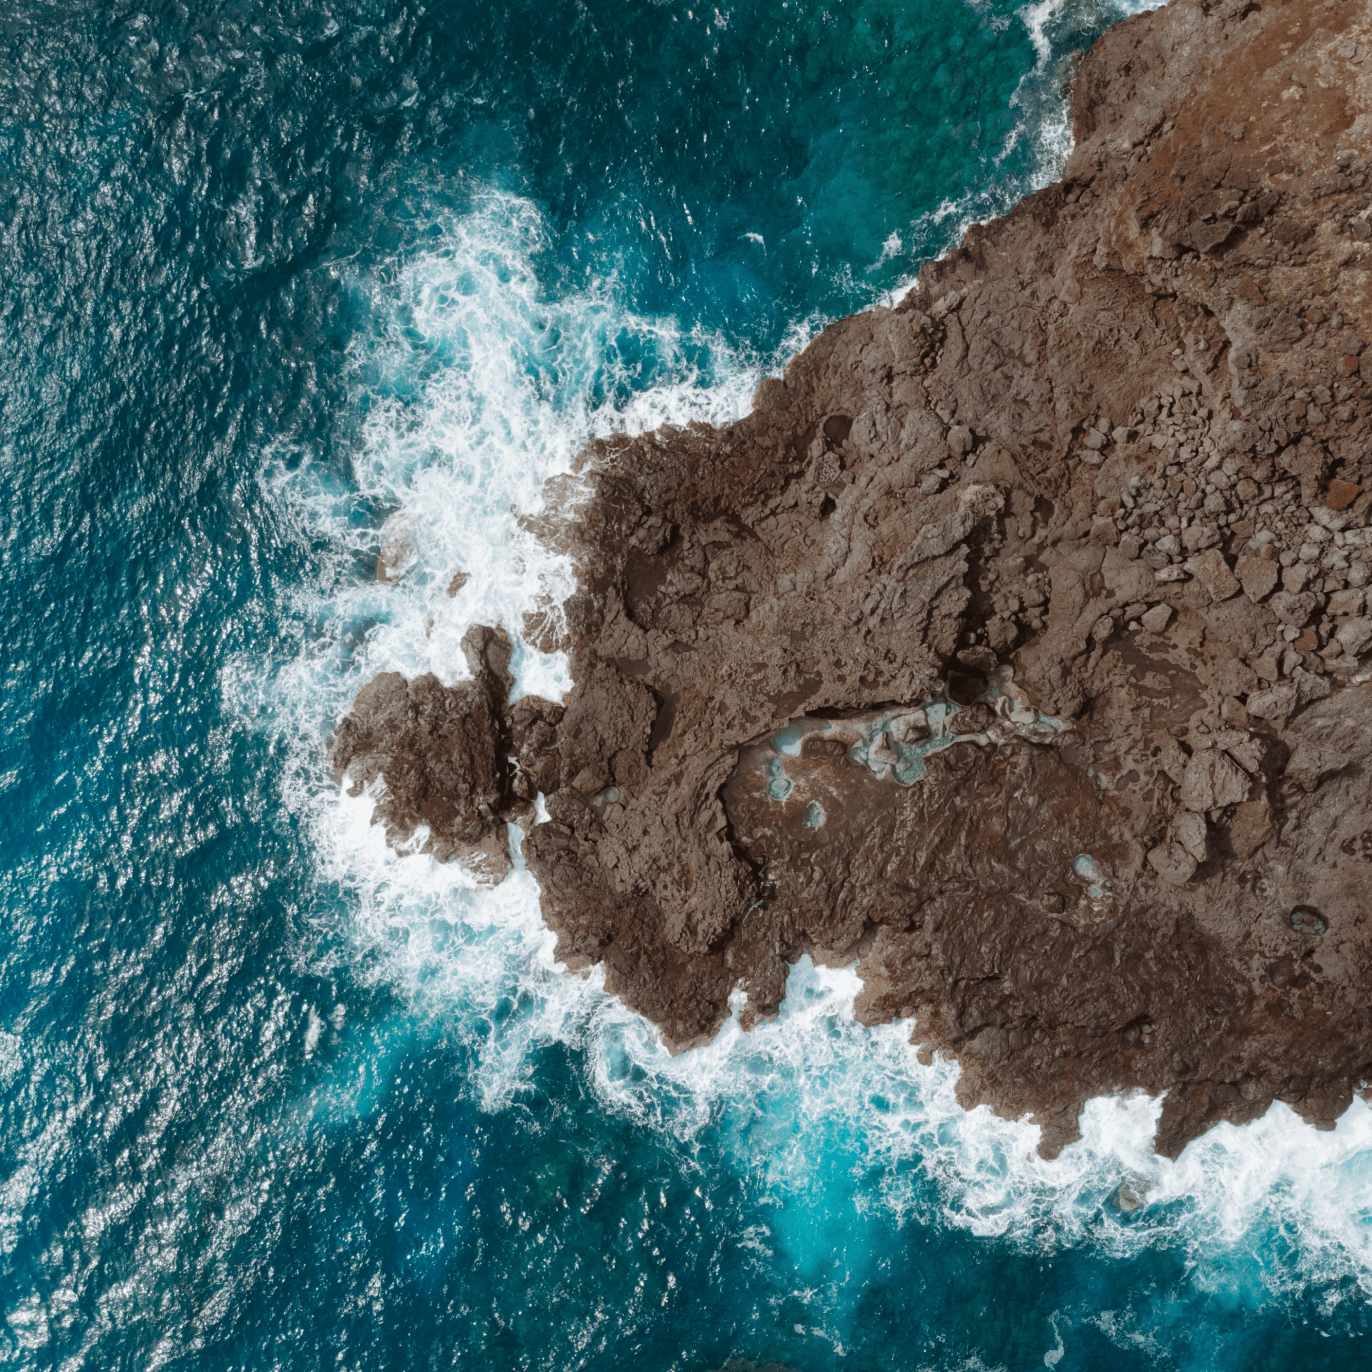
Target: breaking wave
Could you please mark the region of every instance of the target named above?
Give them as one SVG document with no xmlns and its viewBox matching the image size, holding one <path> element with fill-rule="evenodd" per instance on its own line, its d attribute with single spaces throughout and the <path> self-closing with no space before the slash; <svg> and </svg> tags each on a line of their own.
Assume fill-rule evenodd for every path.
<svg viewBox="0 0 1372 1372">
<path fill-rule="evenodd" d="M 361 682 L 379 670 L 460 672 L 459 638 L 471 622 L 501 623 L 517 637 L 526 613 L 560 602 L 570 588 L 570 568 L 526 529 L 549 477 L 569 471 L 584 442 L 597 434 L 741 416 L 759 380 L 802 346 L 820 321 L 800 325 L 773 357 L 747 356 L 717 338 L 627 309 L 612 277 L 580 293 L 552 299 L 539 282 L 547 231 L 535 205 L 515 195 L 489 190 L 442 222 L 432 245 L 377 276 L 350 282 L 371 325 L 349 359 L 361 419 L 349 478 L 308 454 L 278 453 L 266 475 L 271 497 L 329 557 L 323 588 L 299 607 L 307 629 L 298 655 L 268 677 L 240 662 L 227 675 L 228 692 L 242 712 L 264 717 L 289 745 L 287 803 L 313 832 L 323 886 L 347 891 L 347 936 L 367 966 L 458 1037 L 473 1056 L 472 1087 L 485 1107 L 499 1111 L 533 1088 L 538 1052 L 556 1043 L 576 1048 L 602 1105 L 680 1139 L 689 1150 L 708 1130 L 738 1162 L 784 1191 L 808 1186 L 817 1145 L 836 1153 L 863 1176 L 862 1203 L 1028 1245 L 1093 1244 L 1122 1255 L 1151 1244 L 1181 1245 L 1212 1280 L 1268 1292 L 1303 1283 L 1344 1281 L 1372 1295 L 1372 1109 L 1358 1101 L 1331 1132 L 1317 1133 L 1281 1105 L 1246 1127 L 1217 1126 L 1170 1163 L 1150 1149 L 1160 1102 L 1141 1096 L 1091 1101 L 1082 1118 L 1083 1138 L 1050 1163 L 1037 1156 L 1037 1127 L 957 1105 L 955 1064 L 917 1059 L 907 1023 L 867 1029 L 854 1022 L 855 974 L 798 964 L 780 1018 L 745 1035 L 732 1019 L 710 1045 L 673 1057 L 648 1024 L 605 993 L 598 972 L 574 976 L 559 967 L 538 910 L 537 886 L 520 859 L 504 884 L 483 890 L 461 869 L 390 851 L 370 820 L 371 800 L 342 794 L 322 769 L 323 740 Z M 558 696 L 568 684 L 565 661 L 520 647 L 516 690 Z M 1024 12 L 1044 64 L 1064 6 L 1049 0 Z M 1039 113 L 1034 117 L 1051 175 L 1066 131 Z M 950 223 L 978 206 L 947 209 Z M 391 576 L 372 575 L 380 555 Z"/>
</svg>

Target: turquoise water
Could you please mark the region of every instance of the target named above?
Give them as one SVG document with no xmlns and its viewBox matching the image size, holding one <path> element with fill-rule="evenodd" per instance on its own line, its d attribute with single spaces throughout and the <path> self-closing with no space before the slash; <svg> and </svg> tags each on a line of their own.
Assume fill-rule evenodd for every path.
<svg viewBox="0 0 1372 1372">
<path fill-rule="evenodd" d="M 758 377 L 821 322 L 894 290 L 970 216 L 991 214 L 1049 172 L 1062 147 L 1059 62 L 1118 12 L 1104 3 L 677 3 L 154 3 L 140 10 L 16 0 L 0 22 L 0 490 L 4 511 L 0 721 L 0 1364 L 18 1368 L 716 1368 L 734 1358 L 804 1369 L 1358 1367 L 1371 1323 L 1372 1112 L 1355 1108 L 1334 1135 L 1314 1135 L 1279 1110 L 1248 1131 L 1218 1131 L 1171 1167 L 1144 1147 L 1154 1102 L 1093 1105 L 1082 1145 L 1051 1166 L 1035 1160 L 1032 1130 L 955 1107 L 951 1066 L 916 1062 L 900 1025 L 869 1033 L 852 1023 L 852 976 L 799 967 L 782 1023 L 673 1059 L 596 985 L 556 969 L 525 872 L 487 893 L 419 858 L 386 855 L 360 801 L 340 800 L 319 765 L 328 728 L 360 679 L 383 665 L 452 673 L 466 623 L 518 616 L 566 587 L 566 570 L 524 533 L 516 516 L 594 431 L 739 413 Z M 386 539 L 411 548 L 403 580 L 377 585 L 373 559 Z M 528 689 L 557 690 L 562 664 L 524 652 L 518 666 Z M 1121 1181 L 1149 1202 L 1122 1209 Z"/>
</svg>

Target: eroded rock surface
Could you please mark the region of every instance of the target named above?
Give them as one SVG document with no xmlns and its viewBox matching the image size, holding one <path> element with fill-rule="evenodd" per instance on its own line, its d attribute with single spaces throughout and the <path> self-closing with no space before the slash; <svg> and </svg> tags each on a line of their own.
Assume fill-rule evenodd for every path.
<svg viewBox="0 0 1372 1372">
<path fill-rule="evenodd" d="M 1319 1124 L 1332 1121 L 1372 1073 L 1372 684 L 1372 11 L 1344 0 L 1178 0 L 1110 30 L 1080 64 L 1072 94 L 1076 148 L 1063 178 L 928 267 L 902 304 L 853 316 L 820 334 L 738 424 L 602 441 L 582 458 L 583 496 L 557 533 L 579 570 L 562 637 L 529 625 L 570 655 L 575 685 L 564 707 L 527 699 L 504 709 L 489 664 L 462 687 L 380 678 L 364 690 L 336 745 L 335 762 L 361 783 L 384 778 L 381 817 L 396 836 L 426 824 L 440 857 L 481 848 L 497 816 L 541 789 L 550 818 L 530 831 L 526 852 L 566 959 L 604 963 L 610 986 L 683 1046 L 715 1031 L 740 987 L 751 1015 L 772 1013 L 797 955 L 858 960 L 868 1018 L 916 1015 L 918 1040 L 959 1057 L 963 1098 L 1040 1119 L 1049 1151 L 1072 1138 L 1083 1099 L 1132 1087 L 1167 1093 L 1158 1144 L 1170 1153 L 1218 1118 L 1247 1119 L 1279 1097 Z"/>
<path fill-rule="evenodd" d="M 501 879 L 511 868 L 505 824 L 518 807 L 505 702 L 512 682 L 509 672 L 511 645 L 504 632 L 477 625 L 464 636 L 463 649 L 472 678 L 446 687 L 431 673 L 409 680 L 395 672 L 382 673 L 363 686 L 333 739 L 332 762 L 337 775 L 346 776 L 354 795 L 368 787 L 376 788 L 376 815 L 393 843 L 407 843 L 423 834 L 425 850 L 440 860 L 460 859 L 491 880 Z"/>
</svg>

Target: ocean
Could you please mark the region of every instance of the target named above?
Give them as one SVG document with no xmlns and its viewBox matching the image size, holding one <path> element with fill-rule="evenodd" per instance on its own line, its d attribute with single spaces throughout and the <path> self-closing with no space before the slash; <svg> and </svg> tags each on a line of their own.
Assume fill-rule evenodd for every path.
<svg viewBox="0 0 1372 1372">
<path fill-rule="evenodd" d="M 1148 1147 L 1159 1102 L 1140 1097 L 1091 1103 L 1082 1142 L 1044 1163 L 1033 1126 L 955 1104 L 956 1065 L 916 1059 L 906 1025 L 856 1026 L 852 972 L 797 965 L 781 1020 L 674 1057 L 591 976 L 560 970 L 526 870 L 482 891 L 459 869 L 386 849 L 363 797 L 342 795 L 324 763 L 329 733 L 358 685 L 379 669 L 460 673 L 459 638 L 473 621 L 507 625 L 567 594 L 570 572 L 523 520 L 591 435 L 744 413 L 754 388 L 829 320 L 901 292 L 922 263 L 1056 173 L 1067 150 L 1065 62 L 1131 5 L 1122 0 L 541 0 L 211 0 L 116 7 L 85 0 L 11 0 L 0 20 L 0 498 L 4 508 L 0 757 L 0 1366 L 29 1369 L 720 1369 L 1348 1369 L 1365 1367 L 1372 1322 L 1372 1110 L 1360 1102 L 1327 1134 L 1278 1107 L 1252 1126 L 1217 1128 L 1168 1164 Z M 562 659 L 520 649 L 517 689 L 557 695 L 568 683 Z"/>
</svg>

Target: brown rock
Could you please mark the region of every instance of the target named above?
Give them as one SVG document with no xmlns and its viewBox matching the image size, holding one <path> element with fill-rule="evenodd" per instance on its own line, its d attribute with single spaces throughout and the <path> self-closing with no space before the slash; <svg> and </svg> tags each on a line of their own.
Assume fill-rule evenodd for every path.
<svg viewBox="0 0 1372 1372">
<path fill-rule="evenodd" d="M 1329 509 L 1341 511 L 1350 507 L 1361 493 L 1361 488 L 1358 484 L 1339 478 L 1332 479 L 1326 489 L 1325 501 Z"/>
<path fill-rule="evenodd" d="M 1190 811 L 1203 812 L 1237 803 L 1247 798 L 1251 785 L 1250 777 L 1226 753 L 1218 749 L 1207 749 L 1193 755 L 1187 765 L 1179 793 L 1181 803 Z"/>
<path fill-rule="evenodd" d="M 1297 703 L 1297 688 L 1292 682 L 1281 682 L 1269 688 L 1250 694 L 1245 704 L 1249 714 L 1257 718 L 1274 723 L 1284 722 L 1293 712 Z"/>
<path fill-rule="evenodd" d="M 1165 604 L 1159 604 L 1152 607 L 1140 617 L 1140 624 L 1151 633 L 1160 634 L 1166 630 L 1173 616 L 1173 610 Z"/>
<path fill-rule="evenodd" d="M 1278 618 L 1285 624 L 1298 628 L 1308 623 L 1318 604 L 1315 595 L 1309 592 L 1297 592 L 1282 590 L 1273 596 L 1270 603 Z"/>
<path fill-rule="evenodd" d="M 355 784 L 380 783 L 379 815 L 397 839 L 435 821 L 458 844 L 487 841 L 534 788 L 545 791 L 549 820 L 532 827 L 524 848 L 564 959 L 603 965 L 607 986 L 684 1046 L 714 1032 L 741 991 L 747 1022 L 776 1009 L 795 957 L 857 958 L 865 1021 L 914 1016 L 922 1042 L 959 1058 L 961 1098 L 1039 1119 L 1048 1151 L 1066 1143 L 1086 1097 L 1141 1088 L 1164 1096 L 1157 1146 L 1172 1153 L 1218 1118 L 1249 1118 L 1277 1098 L 1324 1122 L 1360 1086 L 1372 1057 L 1372 862 L 1372 687 L 1323 673 L 1314 624 L 1324 591 L 1365 580 L 1372 530 L 1330 527 L 1300 504 L 1329 512 L 1330 471 L 1365 493 L 1372 471 L 1372 348 L 1349 379 L 1329 374 L 1348 337 L 1372 337 L 1372 304 L 1350 286 L 1342 225 L 1361 212 L 1366 191 L 1334 159 L 1372 115 L 1363 53 L 1372 49 L 1372 14 L 1356 0 L 1177 0 L 1112 29 L 1076 67 L 1068 179 L 967 235 L 900 304 L 839 320 L 760 390 L 739 423 L 601 440 L 582 457 L 574 502 L 550 488 L 545 533 L 574 560 L 578 586 L 550 643 L 567 650 L 573 682 L 565 707 L 505 707 L 499 685 L 388 682 L 358 705 L 335 754 Z M 1141 623 L 1164 595 L 1179 612 L 1165 635 L 1116 633 L 1122 606 Z M 1304 550 L 1309 586 L 1278 591 L 1275 577 Z M 1289 924 L 1296 907 L 1318 911 L 1322 935 Z M 1146 436 L 1087 448 L 1114 425 Z M 1223 549 L 1246 549 L 1231 573 Z"/>
<path fill-rule="evenodd" d="M 331 751 L 336 774 L 347 779 L 354 794 L 377 785 L 376 815 L 394 843 L 407 843 L 421 826 L 429 831 L 425 849 L 441 860 L 463 859 L 488 879 L 499 880 L 510 868 L 502 815 L 511 805 L 509 768 L 502 752 L 501 710 L 508 686 L 509 641 L 501 632 L 477 626 L 467 634 L 463 644 L 474 679 L 446 687 L 430 673 L 408 681 L 397 673 L 382 673 L 360 689 L 349 714 L 338 727 Z"/>
<path fill-rule="evenodd" d="M 1237 594 L 1240 588 L 1240 583 L 1230 568 L 1222 552 L 1217 548 L 1212 548 L 1189 559 L 1187 565 L 1188 569 L 1205 590 L 1212 603 L 1223 601 Z"/>
<path fill-rule="evenodd" d="M 1235 570 L 1239 582 L 1246 596 L 1255 603 L 1261 602 L 1276 589 L 1281 569 L 1276 562 L 1253 554 L 1245 554 L 1238 559 Z"/>
</svg>

